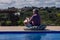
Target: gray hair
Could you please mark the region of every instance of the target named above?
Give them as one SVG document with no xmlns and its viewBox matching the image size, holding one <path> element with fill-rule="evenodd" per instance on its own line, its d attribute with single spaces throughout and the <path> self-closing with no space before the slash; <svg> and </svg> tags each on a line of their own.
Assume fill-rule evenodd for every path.
<svg viewBox="0 0 60 40">
<path fill-rule="evenodd" d="M 33 9 L 33 11 L 36 13 L 34 14 L 38 14 L 38 9 Z"/>
</svg>

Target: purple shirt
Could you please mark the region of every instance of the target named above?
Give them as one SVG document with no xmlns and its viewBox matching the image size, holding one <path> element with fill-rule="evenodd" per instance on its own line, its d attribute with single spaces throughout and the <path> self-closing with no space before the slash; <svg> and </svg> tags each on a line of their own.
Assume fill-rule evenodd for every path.
<svg viewBox="0 0 60 40">
<path fill-rule="evenodd" d="M 30 19 L 30 23 L 34 26 L 39 26 L 40 24 L 40 15 L 38 14 L 34 14 Z M 33 20 L 34 24 L 32 22 Z"/>
</svg>

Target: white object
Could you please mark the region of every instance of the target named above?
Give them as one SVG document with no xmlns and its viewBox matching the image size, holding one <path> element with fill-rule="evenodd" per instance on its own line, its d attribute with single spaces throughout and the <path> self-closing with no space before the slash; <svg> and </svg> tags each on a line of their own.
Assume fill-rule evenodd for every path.
<svg viewBox="0 0 60 40">
<path fill-rule="evenodd" d="M 14 14 L 16 15 L 20 15 L 20 13 L 18 12 L 16 13 Z"/>
<path fill-rule="evenodd" d="M 27 20 L 24 20 L 24 22 L 27 22 Z"/>
<path fill-rule="evenodd" d="M 27 18 L 23 21 L 25 22 L 29 22 L 29 18 Z"/>
</svg>

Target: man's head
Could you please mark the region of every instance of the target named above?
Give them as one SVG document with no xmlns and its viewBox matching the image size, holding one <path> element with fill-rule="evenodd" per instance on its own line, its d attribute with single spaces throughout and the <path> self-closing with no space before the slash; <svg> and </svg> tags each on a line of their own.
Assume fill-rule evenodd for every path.
<svg viewBox="0 0 60 40">
<path fill-rule="evenodd" d="M 38 9 L 33 9 L 33 14 L 38 14 Z"/>
</svg>

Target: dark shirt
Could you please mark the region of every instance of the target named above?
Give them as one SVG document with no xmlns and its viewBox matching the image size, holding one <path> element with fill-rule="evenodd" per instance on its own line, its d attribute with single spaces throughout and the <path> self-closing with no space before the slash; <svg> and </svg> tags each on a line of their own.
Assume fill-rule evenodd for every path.
<svg viewBox="0 0 60 40">
<path fill-rule="evenodd" d="M 40 15 L 38 14 L 34 14 L 30 19 L 30 23 L 34 26 L 39 26 L 40 24 Z M 33 20 L 34 24 L 32 22 Z"/>
</svg>

